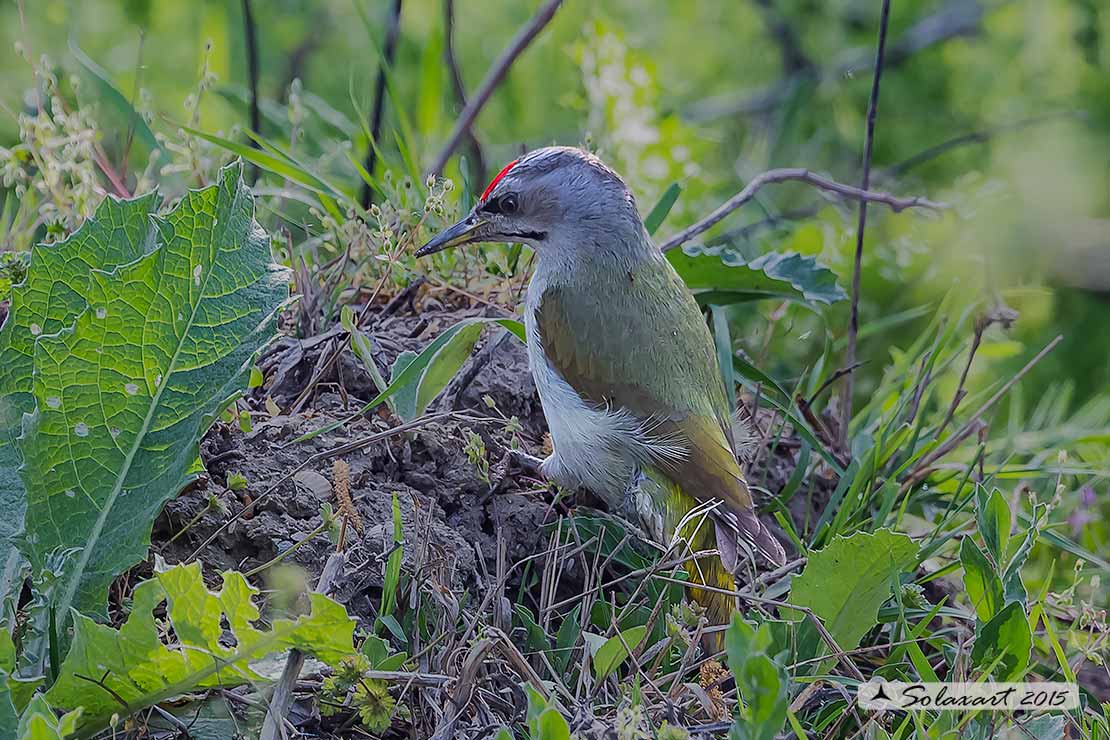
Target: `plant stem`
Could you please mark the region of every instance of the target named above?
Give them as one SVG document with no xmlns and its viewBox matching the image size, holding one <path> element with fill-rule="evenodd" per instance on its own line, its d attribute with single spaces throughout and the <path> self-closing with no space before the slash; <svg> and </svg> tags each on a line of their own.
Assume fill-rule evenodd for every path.
<svg viewBox="0 0 1110 740">
<path fill-rule="evenodd" d="M 258 96 L 259 66 L 256 26 L 251 6 L 251 0 L 242 0 L 242 6 L 245 46 L 247 62 L 250 97 L 249 105 L 250 129 L 254 134 L 261 134 L 261 120 Z M 259 173 L 258 167 L 252 165 L 250 170 L 252 183 L 257 180 Z M 252 146 L 258 150 L 259 144 L 252 139 Z"/>
<path fill-rule="evenodd" d="M 402 7 L 402 0 L 394 0 L 388 22 L 381 61 L 375 82 L 375 94 L 371 115 L 370 130 L 371 140 L 368 144 L 365 165 L 366 172 L 372 175 L 376 166 L 377 152 L 376 147 L 381 133 L 387 84 L 387 76 L 391 71 L 395 57 L 397 43 L 399 36 Z M 371 204 L 373 192 L 369 184 L 364 181 L 360 196 L 360 203 L 365 210 Z"/>
<path fill-rule="evenodd" d="M 889 18 L 890 0 L 883 0 L 880 18 L 880 24 L 873 79 L 868 106 L 863 162 L 861 190 L 869 190 L 875 125 Z M 856 363 L 856 349 L 859 326 L 858 314 L 861 286 L 861 274 L 867 210 L 867 200 L 861 200 L 858 215 L 847 351 L 844 365 L 850 367 Z M 849 374 L 842 388 L 841 396 L 840 421 L 838 425 L 838 446 L 842 449 L 846 447 L 849 423 L 852 415 L 852 398 L 854 390 L 854 374 Z"/>
</svg>

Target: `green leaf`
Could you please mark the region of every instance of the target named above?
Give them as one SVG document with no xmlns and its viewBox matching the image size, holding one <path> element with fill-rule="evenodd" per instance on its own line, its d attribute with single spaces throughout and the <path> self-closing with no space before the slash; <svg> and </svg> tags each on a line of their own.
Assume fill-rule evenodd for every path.
<svg viewBox="0 0 1110 740">
<path fill-rule="evenodd" d="M 400 670 L 408 656 L 405 652 L 390 653 L 390 647 L 387 641 L 374 635 L 368 635 L 360 649 L 367 658 L 371 669 L 382 671 Z"/>
<path fill-rule="evenodd" d="M 10 675 L 14 672 L 16 664 L 16 653 L 13 641 L 6 625 L 0 625 L 0 740 L 14 740 L 18 719 L 17 711 L 11 693 L 8 680 Z"/>
<path fill-rule="evenodd" d="M 977 491 L 977 502 L 976 517 L 988 551 L 1000 569 L 1003 565 L 1009 541 L 1012 520 L 1010 508 L 999 489 L 995 489 L 987 496 L 984 489 L 980 488 Z"/>
<path fill-rule="evenodd" d="M 1032 636 L 1028 620 L 1022 604 L 1012 601 L 980 629 L 971 654 L 973 665 L 993 674 L 996 680 L 1004 682 L 1019 680 L 1024 674 L 1030 660 L 1032 645 Z"/>
<path fill-rule="evenodd" d="M 416 404 L 418 382 L 410 382 L 405 385 L 394 390 L 391 397 L 385 394 L 392 389 L 389 385 L 380 395 L 384 397 L 386 403 L 393 402 L 393 407 L 400 419 L 413 419 L 417 417 Z M 391 368 L 391 380 L 398 381 L 409 365 L 419 357 L 419 353 L 405 350 L 398 355 Z"/>
<path fill-rule="evenodd" d="M 730 413 L 734 414 L 736 410 L 735 369 L 731 360 L 734 354 L 727 311 L 724 307 L 715 305 L 710 308 L 712 321 L 714 342 L 717 353 L 723 386 Z"/>
<path fill-rule="evenodd" d="M 1041 514 L 1044 505 L 1039 505 L 1033 517 L 1028 523 L 1024 537 L 1006 566 L 1002 575 L 1003 591 L 1006 602 L 1016 601 L 1025 604 L 1027 597 L 1026 589 L 1021 577 L 1021 570 L 1024 565 L 1033 546 L 1043 533 L 1046 539 L 1051 540 L 1053 532 L 1041 532 Z"/>
<path fill-rule="evenodd" d="M 624 630 L 620 634 L 608 639 L 597 651 L 593 659 L 594 674 L 599 681 L 604 679 L 621 665 L 629 655 L 629 649 L 634 650 L 643 639 L 647 632 L 647 625 L 641 625 Z"/>
<path fill-rule="evenodd" d="M 535 723 L 544 710 L 548 707 L 547 701 L 544 697 L 531 683 L 525 685 L 528 703 L 526 711 L 526 721 L 530 727 L 534 727 Z"/>
<path fill-rule="evenodd" d="M 524 649 L 529 653 L 545 651 L 549 648 L 549 641 L 545 632 L 536 621 L 529 607 L 523 604 L 515 604 L 513 608 L 514 614 L 525 634 Z"/>
<path fill-rule="evenodd" d="M 569 725 L 560 713 L 556 709 L 552 708 L 541 713 L 536 723 L 536 730 L 534 737 L 538 740 L 570 740 L 570 734 Z"/>
<path fill-rule="evenodd" d="M 671 249 L 666 256 L 692 291 L 714 291 L 715 295 L 709 302 L 717 304 L 766 298 L 779 298 L 811 303 L 829 304 L 845 299 L 846 295 L 836 282 L 836 275 L 812 257 L 791 253 L 769 252 L 749 261 L 736 251 L 723 247 L 707 247 L 699 245 L 687 245 L 679 249 Z"/>
<path fill-rule="evenodd" d="M 876 624 L 879 607 L 891 595 L 891 585 L 898 575 L 913 564 L 919 548 L 908 536 L 884 528 L 871 533 L 860 532 L 833 538 L 825 548 L 811 552 L 805 570 L 793 580 L 790 603 L 810 608 L 823 622 L 842 650 L 852 650 L 858 646 L 863 635 Z"/>
<path fill-rule="evenodd" d="M 561 674 L 565 673 L 575 646 L 580 636 L 582 629 L 579 618 L 582 605 L 576 605 L 574 609 L 565 617 L 556 634 L 555 649 L 553 660 L 556 670 Z"/>
<path fill-rule="evenodd" d="M 254 219 L 254 202 L 241 177 L 241 164 L 222 169 L 217 185 L 188 193 L 166 216 L 153 219 L 132 250 L 152 242 L 150 252 L 109 272 L 91 269 L 83 298 L 88 305 L 66 329 L 38 336 L 33 355 L 35 414 L 25 420 L 18 448 L 24 461 L 20 473 L 27 490 L 26 536 L 21 547 L 32 564 L 41 565 L 52 551 L 79 548 L 63 578 L 56 605 L 61 620 L 73 605 L 86 614 L 103 614 L 109 582 L 146 555 L 152 522 L 164 503 L 196 477 L 197 439 L 222 407 L 246 386 L 254 354 L 274 335 L 277 314 L 288 295 L 289 270 L 271 263 L 269 238 Z"/>
<path fill-rule="evenodd" d="M 332 665 L 353 653 L 353 622 L 342 606 L 319 593 L 309 593 L 310 612 L 294 619 L 274 618 L 268 630 L 253 626 L 262 617 L 255 600 L 259 592 L 238 572 L 224 572 L 220 590 L 213 592 L 206 587 L 199 562 L 164 569 L 134 588 L 132 611 L 119 630 L 97 623 L 83 614 L 74 613 L 74 644 L 62 665 L 59 678 L 44 696 L 53 706 L 64 709 L 82 707 L 81 731 L 88 734 L 106 726 L 112 714 L 121 711 L 117 696 L 135 711 L 189 691 L 214 687 L 229 687 L 263 679 L 252 667 L 252 663 L 294 647 Z M 104 688 L 94 685 L 81 676 L 101 679 Z"/>
<path fill-rule="evenodd" d="M 356 318 L 350 306 L 344 305 L 341 310 L 341 326 L 349 333 L 352 350 L 370 375 L 378 394 L 386 390 L 387 384 L 381 374 L 373 355 L 373 345 L 369 336 L 358 328 Z M 387 399 L 387 403 L 394 414 L 396 414 L 396 404 L 394 399 Z"/>
<path fill-rule="evenodd" d="M 1002 582 L 987 558 L 971 538 L 965 536 L 961 544 L 960 558 L 964 571 L 965 590 L 981 621 L 986 622 L 1000 611 L 1004 602 Z"/>
<path fill-rule="evenodd" d="M 151 231 L 150 217 L 158 199 L 152 194 L 125 201 L 109 198 L 102 201 L 92 217 L 65 241 L 51 245 L 38 244 L 33 247 L 25 280 L 12 288 L 8 318 L 0 329 L 0 510 L 6 513 L 0 520 L 0 601 L 9 593 L 17 578 L 23 559 L 14 540 L 22 533 L 26 506 L 26 490 L 19 474 L 22 458 L 16 441 L 21 433 L 23 416 L 32 412 L 35 406 L 33 393 L 34 343 L 38 336 L 54 334 L 70 326 L 87 305 L 86 297 L 93 269 L 109 270 L 139 258 L 154 244 L 146 239 Z"/>
<path fill-rule="evenodd" d="M 507 329 L 522 342 L 526 342 L 523 324 L 517 320 L 477 317 L 473 317 L 461 321 L 445 330 L 414 357 L 404 353 L 395 362 L 389 387 L 353 414 L 342 420 L 337 421 L 301 436 L 294 442 L 302 442 L 345 425 L 355 418 L 368 412 L 388 399 L 397 395 L 410 386 L 414 387 L 418 396 L 423 380 L 425 370 L 444 346 L 453 340 L 455 335 L 467 327 L 476 324 L 497 324 Z M 406 405 L 398 400 L 398 414 L 404 418 L 402 406 Z M 439 377 L 441 371 L 437 370 L 434 377 Z M 452 352 L 451 357 L 457 356 Z M 402 363 L 402 356 L 406 361 Z"/>
<path fill-rule="evenodd" d="M 472 324 L 461 328 L 434 355 L 421 375 L 417 385 L 415 412 L 414 418 L 423 414 L 430 404 L 446 386 L 467 360 L 479 338 L 483 328 L 481 324 Z"/>
<path fill-rule="evenodd" d="M 737 740 L 773 740 L 785 725 L 788 703 L 787 681 L 784 669 L 767 653 L 772 643 L 771 627 L 765 623 L 757 630 L 734 611 L 730 625 L 725 634 L 725 645 L 728 658 L 742 702 L 739 715 L 730 729 L 730 738 Z"/>
<path fill-rule="evenodd" d="M 83 709 L 78 707 L 59 718 L 42 693 L 38 694 L 31 701 L 20 718 L 16 734 L 19 740 L 62 740 L 73 735 L 83 714 Z"/>
<path fill-rule="evenodd" d="M 644 226 L 649 235 L 654 235 L 665 220 L 678 198 L 682 189 L 680 185 L 676 182 L 671 184 L 663 194 L 644 220 Z"/>
<path fill-rule="evenodd" d="M 382 603 L 380 615 L 386 617 L 392 614 L 396 607 L 403 553 L 403 524 L 398 495 L 395 491 L 392 496 L 393 549 L 388 558 L 384 575 Z"/>
</svg>

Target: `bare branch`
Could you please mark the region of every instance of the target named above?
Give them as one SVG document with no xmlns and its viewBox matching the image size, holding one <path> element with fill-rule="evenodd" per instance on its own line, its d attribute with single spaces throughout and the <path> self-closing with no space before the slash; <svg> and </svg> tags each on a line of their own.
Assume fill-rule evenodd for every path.
<svg viewBox="0 0 1110 740">
<path fill-rule="evenodd" d="M 391 10 L 384 43 L 382 58 L 375 81 L 375 94 L 371 116 L 370 133 L 372 141 L 368 143 L 365 165 L 365 171 L 372 176 L 376 165 L 377 152 L 376 146 L 380 137 L 384 111 L 387 76 L 390 72 L 395 58 L 397 42 L 399 37 L 402 6 L 402 0 L 394 0 Z M 360 196 L 360 202 L 364 209 L 370 206 L 373 191 L 368 183 L 364 182 Z"/>
<path fill-rule="evenodd" d="M 547 0 L 516 36 L 491 67 L 479 87 L 458 118 L 447 143 L 440 152 L 430 170 L 430 174 L 440 174 L 448 161 L 470 129 L 474 121 L 512 65 L 520 55 L 551 20 L 562 3 L 562 0 Z"/>
<path fill-rule="evenodd" d="M 869 98 L 862 169 L 861 189 L 867 190 L 870 184 L 874 134 L 890 11 L 890 0 L 882 0 L 880 23 L 872 86 Z M 850 366 L 855 364 L 859 321 L 859 306 L 861 287 L 862 259 L 866 227 L 867 201 L 860 201 L 857 226 L 848 338 L 845 365 Z M 838 428 L 838 447 L 842 449 L 846 447 L 848 425 L 851 419 L 855 375 L 849 374 L 841 390 L 840 421 Z"/>
<path fill-rule="evenodd" d="M 885 192 L 871 191 L 844 184 L 802 168 L 781 168 L 766 171 L 756 176 L 739 192 L 704 218 L 664 241 L 660 248 L 665 251 L 674 248 L 705 232 L 732 212 L 753 199 L 757 192 L 766 185 L 790 181 L 799 181 L 852 200 L 884 204 L 895 212 L 918 207 L 933 210 L 942 210 L 948 207 L 945 203 L 935 202 L 920 196 L 904 198 Z"/>
<path fill-rule="evenodd" d="M 959 135 L 922 150 L 906 159 L 882 170 L 879 174 L 883 179 L 894 178 L 913 168 L 917 167 L 954 149 L 971 144 L 985 143 L 997 135 L 1016 131 L 1029 127 L 1056 120 L 1067 118 L 1075 118 L 1082 119 L 1085 115 L 1083 111 L 1071 110 L 1061 110 L 1042 114 Z"/>
<path fill-rule="evenodd" d="M 873 172 L 873 180 L 883 183 L 895 180 L 898 176 L 929 161 L 960 147 L 988 142 L 997 136 L 1018 131 L 1028 127 L 1066 118 L 1086 119 L 1085 111 L 1078 110 L 1063 110 L 1043 114 L 962 134 L 926 148 L 895 164 Z M 709 245 L 727 244 L 746 240 L 763 231 L 786 223 L 808 219 L 818 214 L 824 205 L 823 201 L 817 200 L 807 205 L 793 208 L 723 232 L 709 241 Z"/>
</svg>

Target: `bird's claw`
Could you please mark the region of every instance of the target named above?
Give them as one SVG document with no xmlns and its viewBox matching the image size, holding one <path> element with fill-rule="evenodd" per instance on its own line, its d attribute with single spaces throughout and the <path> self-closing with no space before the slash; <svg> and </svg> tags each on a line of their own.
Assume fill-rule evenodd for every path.
<svg viewBox="0 0 1110 740">
<path fill-rule="evenodd" d="M 543 477 L 542 466 L 545 460 L 516 449 L 508 450 L 508 454 L 513 463 L 525 472 L 539 477 Z"/>
</svg>

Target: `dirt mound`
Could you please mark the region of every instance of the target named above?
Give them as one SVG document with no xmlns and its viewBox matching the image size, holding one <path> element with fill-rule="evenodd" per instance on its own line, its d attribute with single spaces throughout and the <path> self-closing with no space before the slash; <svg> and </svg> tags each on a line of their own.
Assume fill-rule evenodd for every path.
<svg viewBox="0 0 1110 740">
<path fill-rule="evenodd" d="M 373 381 L 344 344 L 332 371 L 322 376 L 306 411 L 269 416 L 265 396 L 287 409 L 306 386 L 338 332 L 304 341 L 285 338 L 262 358 L 273 379 L 246 400 L 255 418 L 251 432 L 243 432 L 236 423 L 217 422 L 202 441 L 201 450 L 207 473 L 198 484 L 167 505 L 153 530 L 154 550 L 171 564 L 188 558 L 197 550 L 213 575 L 227 568 L 250 569 L 294 548 L 286 560 L 317 576 L 334 545 L 324 533 L 298 545 L 322 524 L 321 504 L 338 505 L 333 490 L 333 459 L 320 459 L 283 481 L 308 458 L 369 435 L 386 432 L 383 440 L 339 457 L 350 465 L 349 493 L 364 526 L 346 530 L 348 565 L 333 594 L 361 618 L 372 614 L 382 579 L 382 562 L 393 547 L 392 500 L 397 495 L 404 529 L 403 566 L 407 573 L 418 572 L 453 591 L 481 589 L 496 557 L 498 531 L 502 532 L 510 562 L 537 551 L 545 537 L 543 524 L 554 517 L 545 488 L 538 484 L 527 490 L 529 479 L 512 475 L 501 459 L 511 440 L 502 415 L 519 419 L 516 439 L 531 453 L 542 454 L 543 417 L 522 346 L 511 338 L 499 342 L 495 354 L 480 347 L 472 359 L 471 382 L 447 388 L 436 408 L 473 412 L 467 419 L 443 418 L 405 433 L 387 434 L 397 423 L 385 407 L 300 443 L 296 438 L 348 418 L 376 393 Z M 373 336 L 380 372 L 388 378 L 390 365 L 403 350 L 417 350 L 464 315 L 446 311 L 382 321 Z M 490 469 L 485 480 L 466 450 L 472 433 L 480 435 Z M 499 335 L 491 331 L 484 342 L 496 342 Z M 493 398 L 495 412 L 482 399 Z"/>
</svg>

